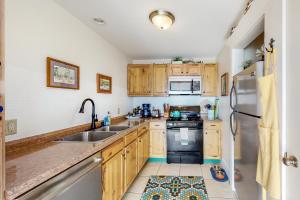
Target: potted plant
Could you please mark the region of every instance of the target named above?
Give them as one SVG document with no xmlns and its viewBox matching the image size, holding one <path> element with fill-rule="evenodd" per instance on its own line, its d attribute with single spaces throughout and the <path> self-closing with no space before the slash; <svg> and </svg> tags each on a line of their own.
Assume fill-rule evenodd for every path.
<svg viewBox="0 0 300 200">
<path fill-rule="evenodd" d="M 182 64 L 183 62 L 183 58 L 179 56 L 177 56 L 172 59 L 172 64 Z"/>
</svg>

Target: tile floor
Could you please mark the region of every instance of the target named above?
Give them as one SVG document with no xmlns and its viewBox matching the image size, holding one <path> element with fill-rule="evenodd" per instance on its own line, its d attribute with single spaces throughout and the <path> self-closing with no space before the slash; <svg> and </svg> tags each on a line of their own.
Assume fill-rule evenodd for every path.
<svg viewBox="0 0 300 200">
<path fill-rule="evenodd" d="M 211 177 L 209 169 L 211 165 L 205 164 L 207 165 L 187 164 L 168 164 L 152 163 L 148 163 L 141 172 L 127 192 L 122 200 L 140 200 L 141 196 L 146 185 L 148 180 L 149 176 L 154 175 L 159 175 L 180 176 L 178 175 L 187 176 L 202 176 L 204 177 L 207 190 L 209 198 L 209 200 L 235 200 L 235 195 L 232 191 L 228 182 L 224 183 L 214 181 Z"/>
</svg>

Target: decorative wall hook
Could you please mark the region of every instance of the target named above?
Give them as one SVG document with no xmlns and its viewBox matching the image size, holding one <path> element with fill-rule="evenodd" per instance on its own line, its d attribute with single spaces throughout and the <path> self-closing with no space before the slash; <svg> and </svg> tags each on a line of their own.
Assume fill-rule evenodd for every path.
<svg viewBox="0 0 300 200">
<path fill-rule="evenodd" d="M 274 48 L 274 44 L 275 40 L 272 38 L 271 37 L 269 44 L 269 48 L 265 48 L 267 52 L 272 53 L 273 53 Z"/>
</svg>

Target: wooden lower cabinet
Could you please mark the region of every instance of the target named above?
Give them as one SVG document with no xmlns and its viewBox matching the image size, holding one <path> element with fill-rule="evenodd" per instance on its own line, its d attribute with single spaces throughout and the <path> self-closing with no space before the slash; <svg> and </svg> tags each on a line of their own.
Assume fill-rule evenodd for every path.
<svg viewBox="0 0 300 200">
<path fill-rule="evenodd" d="M 149 135 L 149 131 L 146 131 L 145 133 L 141 135 L 138 139 L 138 171 L 140 171 L 143 167 L 147 161 L 149 157 L 149 150 L 150 152 L 149 145 L 150 140 Z"/>
<path fill-rule="evenodd" d="M 124 191 L 126 191 L 134 180 L 136 176 L 138 173 L 138 160 L 137 155 L 138 145 L 136 140 L 130 144 L 126 147 L 125 148 L 125 174 L 124 182 L 125 180 L 124 187 Z"/>
<path fill-rule="evenodd" d="M 106 200 L 120 200 L 122 197 L 124 192 L 123 188 L 124 178 L 124 173 L 123 168 L 124 170 L 123 150 L 122 150 L 105 163 L 102 167 L 102 175 L 103 195 L 103 199 Z"/>
<path fill-rule="evenodd" d="M 102 167 L 102 176 L 103 194 L 102 199 L 107 200 L 120 200 L 128 189 L 140 171 L 146 163 L 149 157 L 149 148 L 150 144 L 149 131 L 149 125 L 144 125 L 135 130 L 132 131 L 122 138 L 118 140 L 109 146 L 102 150 L 102 156 L 104 160 Z"/>
<path fill-rule="evenodd" d="M 222 158 L 221 139 L 221 121 L 206 121 L 205 119 L 204 124 L 204 136 L 203 140 L 204 148 L 204 158 L 207 159 L 220 159 Z"/>
<path fill-rule="evenodd" d="M 165 158 L 166 156 L 166 122 L 164 121 L 160 121 L 156 122 L 150 122 L 150 157 L 157 158 Z"/>
</svg>

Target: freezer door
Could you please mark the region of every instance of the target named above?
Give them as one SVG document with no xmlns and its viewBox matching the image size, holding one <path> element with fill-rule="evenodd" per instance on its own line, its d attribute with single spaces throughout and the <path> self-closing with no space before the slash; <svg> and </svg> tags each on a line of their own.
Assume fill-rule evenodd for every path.
<svg viewBox="0 0 300 200">
<path fill-rule="evenodd" d="M 235 110 L 239 112 L 245 113 L 256 116 L 261 116 L 259 98 L 258 100 L 257 79 L 262 76 L 263 63 L 259 63 L 250 67 L 234 77 L 234 79 L 235 93 L 232 95 L 236 95 L 235 100 L 236 98 Z"/>
<path fill-rule="evenodd" d="M 257 184 L 256 179 L 256 172 L 258 149 L 258 118 L 252 117 L 239 113 L 235 113 L 236 120 L 237 132 L 235 140 L 235 161 L 234 166 L 235 164 L 235 186 L 237 194 L 240 200 L 247 200 L 260 199 L 261 193 L 259 184 Z"/>
</svg>

